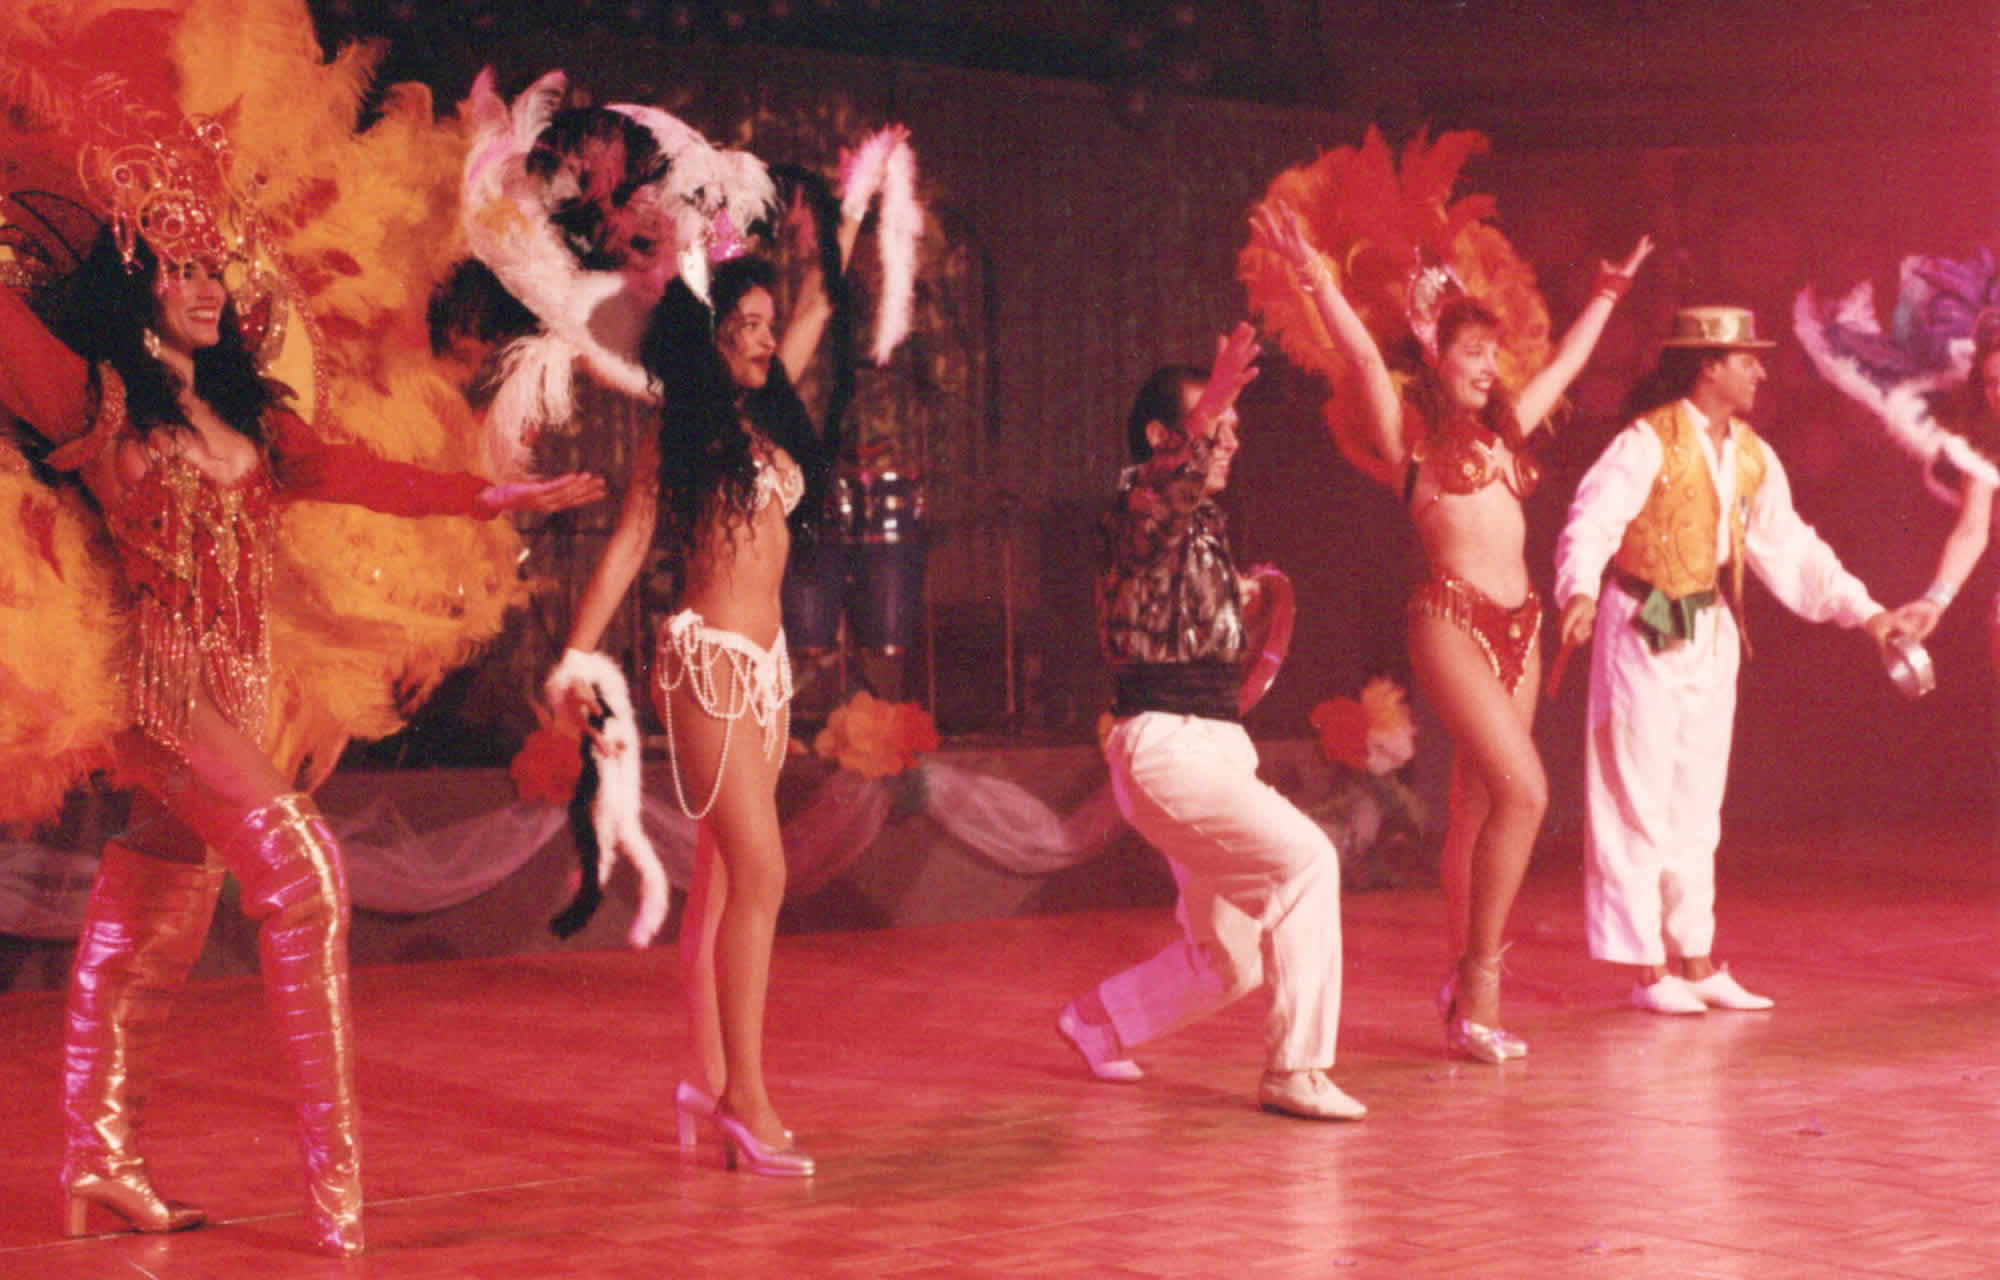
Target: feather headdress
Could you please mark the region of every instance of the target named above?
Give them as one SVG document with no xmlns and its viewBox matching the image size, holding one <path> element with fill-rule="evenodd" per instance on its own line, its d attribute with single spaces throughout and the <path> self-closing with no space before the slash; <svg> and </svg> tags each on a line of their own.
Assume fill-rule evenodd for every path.
<svg viewBox="0 0 2000 1280">
<path fill-rule="evenodd" d="M 1823 302 L 1809 285 L 1794 298 L 1793 328 L 1820 376 L 1871 412 L 1895 442 L 1922 464 L 1927 488 L 1954 506 L 1960 500 L 1954 490 L 1938 482 L 1932 468 L 1941 459 L 1989 484 L 2000 485 L 2000 466 L 1963 435 L 1938 422 L 1931 410 L 1932 394 L 1968 376 L 1974 324 L 1981 310 L 2000 305 L 2000 278 L 1990 249 L 1966 259 L 1911 255 L 1900 262 L 1898 301 L 1886 332 L 1878 316 L 1872 286 L 1865 281 L 1831 302 Z"/>
<path fill-rule="evenodd" d="M 461 221 L 468 248 L 540 322 L 540 331 L 516 340 L 502 356 L 497 393 L 487 415 L 489 456 L 504 475 L 525 472 L 538 431 L 568 424 L 573 411 L 571 368 L 579 360 L 603 384 L 633 398 L 656 402 L 660 394 L 636 357 L 650 311 L 670 276 L 587 266 L 550 218 L 563 194 L 561 174 L 552 183 L 529 172 L 530 157 L 561 104 L 569 84 L 560 70 L 545 74 L 509 104 L 500 98 L 490 69 L 481 73 L 459 112 L 472 141 L 463 166 Z M 704 293 L 711 251 L 734 252 L 737 234 L 769 216 L 775 201 L 774 188 L 762 162 L 746 152 L 717 149 L 687 124 L 656 107 L 622 104 L 607 108 L 646 130 L 664 163 L 664 173 L 630 195 L 629 203 L 649 207 L 672 229 L 675 270 L 699 293 Z"/>
<path fill-rule="evenodd" d="M 1467 131 L 1446 132 L 1433 141 L 1421 133 L 1404 145 L 1399 158 L 1373 125 L 1359 146 L 1328 149 L 1312 162 L 1281 172 L 1269 185 L 1264 199 L 1284 201 L 1297 211 L 1361 319 L 1394 367 L 1397 352 L 1413 339 L 1419 344 L 1426 313 L 1434 324 L 1436 303 L 1458 289 L 1479 299 L 1501 319 L 1500 378 L 1511 389 L 1518 389 L 1549 357 L 1549 318 L 1531 269 L 1489 221 L 1497 209 L 1491 195 L 1452 196 L 1462 165 L 1489 146 L 1484 135 Z M 1322 411 L 1346 457 L 1363 472 L 1392 487 L 1399 479 L 1367 446 L 1351 392 L 1354 371 L 1339 357 L 1309 299 L 1282 258 L 1253 237 L 1239 253 L 1238 270 L 1254 312 L 1296 365 L 1325 377 L 1335 389 Z"/>
<path fill-rule="evenodd" d="M 477 433 L 471 409 L 432 357 L 423 334 L 428 293 L 450 266 L 465 138 L 454 122 L 439 122 L 421 86 L 393 85 L 378 95 L 374 122 L 363 132 L 355 124 L 384 50 L 359 43 L 327 57 L 303 0 L 80 0 L 75 5 L 0 5 L 0 169 L 13 189 L 28 185 L 107 219 L 115 211 L 85 189 L 79 167 L 82 134 L 63 110 L 76 99 L 64 86 L 117 74 L 131 97 L 167 117 L 226 121 L 232 181 L 256 200 L 259 258 L 281 273 L 296 324 L 281 326 L 270 372 L 298 392 L 301 415 L 388 458 L 474 470 Z M 287 776 L 306 760 L 333 760 L 350 737 L 379 737 L 403 726 L 414 696 L 497 634 L 507 608 L 522 599 L 519 535 L 509 521 L 405 520 L 336 504 L 301 503 L 285 511 L 279 538 L 280 589 L 272 597 L 274 676 L 272 755 Z M 119 689 L 116 582 L 76 558 L 90 544 L 96 515 L 0 459 L 9 493 L 0 497 L 0 652 L 10 680 L 65 707 L 65 741 L 14 733 L 9 710 L 30 704 L 0 696 L 0 816 L 38 815 L 102 752 L 82 730 L 117 726 L 104 693 Z M 52 621 L 81 619 L 66 633 Z"/>
</svg>

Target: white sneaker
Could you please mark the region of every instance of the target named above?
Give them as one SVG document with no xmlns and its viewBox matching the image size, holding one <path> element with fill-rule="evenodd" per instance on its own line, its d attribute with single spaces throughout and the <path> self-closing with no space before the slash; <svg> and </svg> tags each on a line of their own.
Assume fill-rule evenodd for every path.
<svg viewBox="0 0 2000 1280">
<path fill-rule="evenodd" d="M 1266 1071 L 1260 1082 L 1257 1099 L 1263 1109 L 1302 1118 L 1321 1120 L 1359 1120 L 1367 1114 L 1366 1106 L 1348 1095 L 1330 1080 L 1321 1069 L 1287 1072 Z"/>
<path fill-rule="evenodd" d="M 1631 1003 L 1638 1009 L 1659 1014 L 1702 1014 L 1709 1005 L 1687 980 L 1675 974 L 1667 974 L 1648 985 L 1635 984 L 1631 993 Z"/>
<path fill-rule="evenodd" d="M 1144 1073 L 1137 1063 L 1129 1059 L 1117 1056 L 1119 1048 L 1115 1035 L 1110 1028 L 1093 1026 L 1083 1021 L 1072 1004 L 1064 1006 L 1057 1019 L 1057 1030 L 1083 1059 L 1093 1075 L 1099 1080 L 1126 1083 L 1142 1080 Z"/>
<path fill-rule="evenodd" d="M 1699 981 L 1685 983 L 1689 990 L 1708 1007 L 1742 1011 L 1766 1010 L 1774 1007 L 1774 1001 L 1767 997 L 1750 992 L 1734 979 L 1725 966 Z"/>
</svg>

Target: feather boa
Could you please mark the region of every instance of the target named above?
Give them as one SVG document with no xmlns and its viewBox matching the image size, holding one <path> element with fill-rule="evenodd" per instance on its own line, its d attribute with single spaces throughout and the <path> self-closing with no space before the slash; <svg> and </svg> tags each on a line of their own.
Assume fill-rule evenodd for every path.
<svg viewBox="0 0 2000 1280">
<path fill-rule="evenodd" d="M 917 192 L 917 164 L 905 128 L 893 125 L 870 136 L 842 165 L 842 215 L 845 220 L 860 221 L 879 195 L 881 208 L 878 237 L 883 267 L 883 287 L 870 355 L 878 367 L 886 365 L 911 328 L 918 251 L 926 216 Z"/>
<path fill-rule="evenodd" d="M 623 856 L 638 876 L 640 892 L 639 907 L 626 936 L 632 947 L 648 946 L 664 924 L 668 901 L 667 877 L 641 822 L 642 757 L 635 715 L 627 683 L 620 667 L 602 654 L 568 650 L 544 683 L 548 704 L 559 707 L 582 691 L 597 708 L 598 741 L 587 748 L 595 776 L 588 769 L 580 786 L 596 786 L 588 804 L 588 824 L 575 824 L 584 879 L 577 898 L 551 925 L 563 937 L 582 927 L 609 878 L 615 856 Z"/>
<path fill-rule="evenodd" d="M 1359 146 L 1326 150 L 1312 162 L 1280 173 L 1270 183 L 1264 199 L 1285 201 L 1298 211 L 1359 316 L 1386 356 L 1412 334 L 1404 309 L 1407 281 L 1420 260 L 1444 265 L 1501 320 L 1500 377 L 1515 391 L 1548 362 L 1551 347 L 1549 316 L 1530 267 L 1489 220 L 1497 210 L 1491 196 L 1450 197 L 1464 163 L 1489 147 L 1483 135 L 1468 131 L 1446 132 L 1433 141 L 1420 133 L 1403 147 L 1399 158 L 1372 125 Z M 1364 473 L 1393 488 L 1401 478 L 1372 452 L 1355 409 L 1361 398 L 1351 393 L 1355 372 L 1338 356 L 1312 304 L 1281 257 L 1253 237 L 1238 254 L 1238 277 L 1245 284 L 1252 309 L 1294 363 L 1327 379 L 1335 391 L 1322 411 L 1345 456 Z"/>
</svg>

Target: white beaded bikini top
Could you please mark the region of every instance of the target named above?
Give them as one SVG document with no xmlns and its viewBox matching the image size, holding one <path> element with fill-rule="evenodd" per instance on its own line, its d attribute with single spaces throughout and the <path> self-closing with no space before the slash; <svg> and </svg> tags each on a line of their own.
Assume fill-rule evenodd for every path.
<svg viewBox="0 0 2000 1280">
<path fill-rule="evenodd" d="M 785 514 L 789 516 L 804 496 L 806 484 L 802 469 L 787 457 L 781 459 L 774 453 L 760 448 L 755 455 L 756 474 L 755 491 L 752 507 L 753 513 L 761 513 L 774 497 L 781 502 Z"/>
</svg>

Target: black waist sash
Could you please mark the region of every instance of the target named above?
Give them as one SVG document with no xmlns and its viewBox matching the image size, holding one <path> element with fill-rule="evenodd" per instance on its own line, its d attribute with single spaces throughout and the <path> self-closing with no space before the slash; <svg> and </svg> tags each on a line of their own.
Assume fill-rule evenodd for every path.
<svg viewBox="0 0 2000 1280">
<path fill-rule="evenodd" d="M 1188 715 L 1233 722 L 1240 719 L 1237 709 L 1240 673 L 1235 664 L 1210 660 L 1180 663 L 1134 663 L 1116 667 L 1116 695 L 1112 713 L 1119 719 L 1153 711 Z"/>
</svg>

